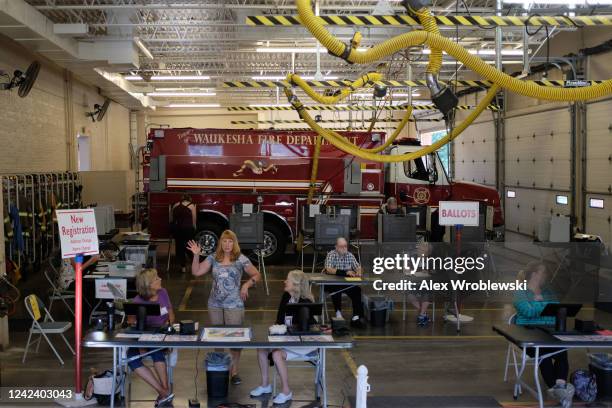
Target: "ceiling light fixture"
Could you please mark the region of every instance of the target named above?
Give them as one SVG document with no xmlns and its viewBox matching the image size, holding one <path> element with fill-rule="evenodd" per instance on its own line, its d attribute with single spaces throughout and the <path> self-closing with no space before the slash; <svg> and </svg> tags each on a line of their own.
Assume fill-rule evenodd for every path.
<svg viewBox="0 0 612 408">
<path fill-rule="evenodd" d="M 198 75 L 166 76 L 155 75 L 151 76 L 151 81 L 182 81 L 209 80 L 211 76 L 202 75 Z M 144 79 L 139 75 L 127 75 L 123 78 L 130 81 L 139 81 Z"/>
<path fill-rule="evenodd" d="M 289 104 L 250 104 L 247 106 L 252 107 L 290 107 L 293 105 Z"/>
<path fill-rule="evenodd" d="M 182 104 L 179 103 L 175 104 L 169 104 L 164 106 L 164 107 L 173 108 L 216 108 L 220 107 L 220 104 L 204 104 L 206 103 L 200 104 Z"/>
<path fill-rule="evenodd" d="M 135 43 L 138 47 L 145 55 L 148 58 L 152 60 L 154 59 L 154 57 L 152 53 L 150 51 L 140 39 L 141 38 L 135 37 L 134 36 L 134 41 Z"/>
<path fill-rule="evenodd" d="M 252 79 L 256 81 L 281 81 L 286 79 L 286 76 L 253 76 Z M 336 80 L 340 77 L 336 76 L 324 76 L 324 80 Z M 300 77 L 304 80 L 314 80 L 314 76 L 302 76 Z"/>
<path fill-rule="evenodd" d="M 317 48 L 309 47 L 299 48 L 301 47 L 261 47 L 256 49 L 256 53 L 309 53 L 313 54 L 317 53 Z M 369 48 L 359 47 L 356 51 L 361 52 L 365 51 Z"/>
<path fill-rule="evenodd" d="M 212 92 L 151 92 L 146 94 L 148 96 L 165 97 L 195 97 L 212 96 L 216 96 L 216 93 Z"/>
</svg>

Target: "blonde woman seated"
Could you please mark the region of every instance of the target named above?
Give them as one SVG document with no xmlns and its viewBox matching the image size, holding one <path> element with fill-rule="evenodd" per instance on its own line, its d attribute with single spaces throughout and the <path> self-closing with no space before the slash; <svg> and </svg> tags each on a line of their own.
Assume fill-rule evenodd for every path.
<svg viewBox="0 0 612 408">
<path fill-rule="evenodd" d="M 284 404 L 292 399 L 292 393 L 289 387 L 288 380 L 288 373 L 286 361 L 298 358 L 302 358 L 311 356 L 314 357 L 317 349 L 300 347 L 301 348 L 269 349 L 262 349 L 258 350 L 258 359 L 262 378 L 261 385 L 251 391 L 250 394 L 253 397 L 258 397 L 272 392 L 272 387 L 269 380 L 269 366 L 273 363 L 276 367 L 281 379 L 282 391 L 273 400 L 273 404 Z M 280 302 L 277 314 L 276 324 L 286 324 L 286 314 L 287 304 L 294 303 L 313 303 L 314 299 L 309 286 L 309 280 L 305 273 L 299 270 L 293 270 L 288 273 L 287 278 L 284 283 L 284 292 Z"/>
<path fill-rule="evenodd" d="M 145 269 L 140 271 L 136 277 L 136 285 L 138 294 L 132 301 L 135 303 L 145 303 L 152 302 L 160 304 L 160 316 L 147 316 L 146 321 L 146 326 L 151 327 L 162 327 L 166 325 L 174 323 L 175 319 L 174 311 L 167 290 L 162 287 L 162 279 L 159 277 L 156 269 Z M 155 402 L 155 407 L 160 406 L 172 401 L 174 395 L 171 391 L 168 382 L 165 350 L 158 350 L 148 354 L 153 360 L 153 369 L 144 366 L 142 362 L 142 358 L 137 358 L 128 363 L 129 367 L 159 394 Z M 148 352 L 152 349 L 140 348 L 129 348 L 127 352 L 127 357 L 132 358 Z M 135 323 L 135 316 L 128 316 L 128 322 L 131 324 Z"/>
</svg>

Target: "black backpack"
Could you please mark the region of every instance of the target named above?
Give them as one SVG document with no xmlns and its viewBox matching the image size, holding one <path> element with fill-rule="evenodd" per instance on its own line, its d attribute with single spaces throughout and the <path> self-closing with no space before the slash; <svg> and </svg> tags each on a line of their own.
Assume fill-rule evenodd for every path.
<svg viewBox="0 0 612 408">
<path fill-rule="evenodd" d="M 186 205 L 181 202 L 172 210 L 172 226 L 174 231 L 189 229 L 193 228 L 192 210 L 188 207 L 192 204 L 190 203 Z"/>
</svg>

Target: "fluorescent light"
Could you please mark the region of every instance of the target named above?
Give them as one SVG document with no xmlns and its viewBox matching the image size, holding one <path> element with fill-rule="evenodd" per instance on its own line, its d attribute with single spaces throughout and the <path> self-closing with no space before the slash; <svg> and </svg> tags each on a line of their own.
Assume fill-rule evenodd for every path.
<svg viewBox="0 0 612 408">
<path fill-rule="evenodd" d="M 496 55 L 496 51 L 493 49 L 478 49 L 480 50 L 469 49 L 468 52 L 473 55 L 487 55 L 489 56 Z M 523 56 L 523 49 L 503 49 L 501 52 L 502 55 L 511 56 Z M 431 54 L 431 49 L 423 49 L 421 53 L 427 55 Z"/>
<path fill-rule="evenodd" d="M 250 104 L 247 106 L 252 107 L 290 107 L 293 105 L 289 104 Z"/>
<path fill-rule="evenodd" d="M 213 92 L 151 92 L 146 94 L 148 95 L 146 96 L 169 97 L 193 97 L 210 96 L 214 96 L 217 94 Z"/>
<path fill-rule="evenodd" d="M 261 47 L 256 49 L 256 53 L 316 53 L 318 48 L 308 47 L 302 48 L 296 47 Z M 369 48 L 361 47 L 356 50 L 359 52 L 365 51 Z M 326 49 L 323 47 L 321 47 L 320 50 L 321 53 L 326 53 Z"/>
<path fill-rule="evenodd" d="M 214 103 L 206 104 L 207 103 L 199 104 L 196 103 L 192 104 L 182 104 L 178 103 L 176 104 L 172 104 L 166 105 L 163 107 L 174 108 L 215 108 L 220 107 L 220 104 L 212 104 Z"/>
<path fill-rule="evenodd" d="M 568 205 L 568 196 L 564 195 L 556 195 L 556 203 L 560 205 Z"/>
<path fill-rule="evenodd" d="M 172 76 L 163 76 L 155 75 L 151 77 L 151 80 L 156 81 L 165 81 L 198 80 L 206 80 L 210 79 L 210 76 L 200 75 L 194 75 Z M 139 81 L 144 79 L 139 75 L 126 75 L 124 78 L 131 81 Z"/>
<path fill-rule="evenodd" d="M 154 57 L 152 53 L 150 51 L 138 37 L 136 37 L 135 36 L 134 41 L 138 47 L 145 55 L 147 57 L 152 60 L 154 59 Z"/>
<path fill-rule="evenodd" d="M 351 95 L 357 97 L 369 98 L 373 97 L 373 94 L 361 93 L 355 93 Z M 392 97 L 396 97 L 400 98 L 403 97 L 408 97 L 408 94 L 406 93 L 392 93 Z M 419 96 L 422 94 L 415 92 L 411 94 L 413 95 L 411 96 Z"/>
<path fill-rule="evenodd" d="M 181 92 L 185 91 L 189 92 L 194 91 L 208 91 L 208 89 L 206 88 L 192 87 L 155 87 L 155 92 Z"/>
<path fill-rule="evenodd" d="M 286 76 L 253 76 L 252 79 L 256 81 L 281 81 L 286 79 Z M 339 76 L 324 76 L 324 80 L 337 80 Z M 314 80 L 314 76 L 301 76 L 302 79 L 307 80 Z"/>
<path fill-rule="evenodd" d="M 604 207 L 604 200 L 602 199 L 594 198 L 590 198 L 589 201 L 589 207 L 592 208 L 603 209 Z"/>
</svg>

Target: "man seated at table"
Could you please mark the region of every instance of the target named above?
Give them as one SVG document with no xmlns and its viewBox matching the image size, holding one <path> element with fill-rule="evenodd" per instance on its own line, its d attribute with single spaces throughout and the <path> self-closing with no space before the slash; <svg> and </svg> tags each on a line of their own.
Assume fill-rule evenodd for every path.
<svg viewBox="0 0 612 408">
<path fill-rule="evenodd" d="M 135 303 L 143 303 L 152 302 L 160 304 L 160 316 L 147 316 L 146 326 L 151 327 L 163 327 L 168 324 L 172 324 L 175 319 L 173 308 L 166 289 L 162 287 L 162 280 L 155 269 L 144 269 L 139 272 L 136 278 L 136 283 L 138 294 L 132 301 Z M 146 355 L 152 358 L 153 362 L 153 369 L 144 366 L 142 362 L 142 357 L 134 359 L 128 363 L 130 369 L 134 372 L 153 388 L 157 391 L 158 397 L 155 402 L 155 407 L 160 406 L 171 401 L 175 395 L 170 390 L 168 383 L 166 359 L 166 350 L 161 349 Z M 140 348 L 129 348 L 127 352 L 127 357 L 132 358 L 150 351 L 152 349 Z M 135 322 L 135 316 L 128 316 L 128 322 L 131 324 Z"/>
<path fill-rule="evenodd" d="M 361 267 L 353 254 L 348 251 L 348 243 L 345 238 L 339 237 L 336 241 L 335 249 L 328 253 L 325 262 L 324 272 L 327 274 L 345 277 L 361 277 Z M 342 287 L 340 286 L 330 286 L 326 291 L 333 293 L 331 297 L 335 309 L 336 317 L 342 317 L 341 309 L 342 299 L 342 293 L 345 293 L 351 299 L 353 310 L 353 315 L 351 321 L 351 325 L 355 327 L 364 327 L 363 318 L 362 292 L 359 286 Z"/>
</svg>

